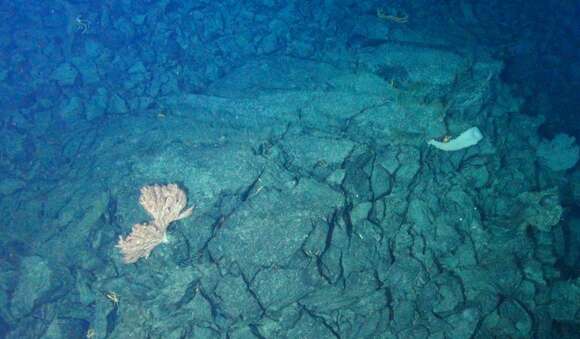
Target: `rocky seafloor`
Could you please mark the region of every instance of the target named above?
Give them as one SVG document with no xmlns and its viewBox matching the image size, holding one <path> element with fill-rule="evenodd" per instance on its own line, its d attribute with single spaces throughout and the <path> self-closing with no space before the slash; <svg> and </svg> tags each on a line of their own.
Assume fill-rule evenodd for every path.
<svg viewBox="0 0 580 339">
<path fill-rule="evenodd" d="M 29 23 L 1 41 L 0 73 L 3 109 L 0 142 L 0 337 L 15 338 L 524 338 L 576 337 L 580 326 L 580 219 L 573 210 L 580 202 L 580 172 L 576 167 L 578 148 L 574 138 L 563 133 L 547 139 L 538 133 L 547 118 L 523 114 L 524 98 L 501 78 L 506 65 L 490 48 L 478 47 L 456 22 L 425 24 L 430 16 L 413 7 L 387 8 L 376 16 L 380 4 L 296 3 L 200 3 L 187 5 L 171 1 L 125 1 L 99 6 L 86 1 L 61 1 L 24 10 L 16 5 L 0 10 L 5 26 L 16 20 Z M 139 205 L 139 188 L 156 183 L 178 183 L 195 209 L 192 216 L 170 225 L 167 242 L 135 264 L 124 264 L 115 243 L 148 216 Z M 428 145 L 430 139 L 447 141 L 476 126 L 484 137 L 478 144 L 451 153 Z"/>
</svg>

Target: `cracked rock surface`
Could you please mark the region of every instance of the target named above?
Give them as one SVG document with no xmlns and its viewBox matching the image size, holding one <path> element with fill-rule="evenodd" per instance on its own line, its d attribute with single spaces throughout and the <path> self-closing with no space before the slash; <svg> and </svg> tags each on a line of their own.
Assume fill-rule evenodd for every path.
<svg viewBox="0 0 580 339">
<path fill-rule="evenodd" d="M 43 31 L 21 30 L 0 41 L 1 49 L 13 48 L 21 57 L 0 58 L 1 69 L 30 69 L 0 73 L 0 89 L 12 99 L 0 97 L 4 115 L 0 123 L 0 338 L 344 338 L 575 338 L 580 332 L 580 221 L 572 211 L 580 200 L 580 172 L 573 170 L 577 159 L 561 159 L 557 145 L 539 137 L 544 118 L 524 115 L 523 100 L 502 79 L 504 64 L 487 51 L 474 52 L 452 40 L 431 39 L 413 25 L 408 31 L 376 20 L 376 6 L 364 3 L 284 4 L 274 1 L 221 4 L 202 1 L 197 6 L 174 1 L 126 1 L 102 8 L 88 1 L 55 1 L 56 12 L 30 7 L 24 16 L 42 26 Z M 139 205 L 139 189 L 145 185 L 175 183 L 186 191 L 189 206 L 195 206 L 192 216 L 170 224 L 166 241 L 135 264 L 124 264 L 115 243 L 149 217 Z M 485 135 L 479 144 L 451 153 L 428 146 L 429 139 L 448 140 L 475 126 Z M 0 33 L 5 33 L 14 5 L 1 9 Z M 567 137 L 566 154 L 578 155 L 575 141 Z M 418 16 L 431 29 L 447 25 Z M 476 36 L 480 26 L 464 23 Z M 450 12 L 433 12 L 429 17 L 442 18 Z M 7 86 L 6 78 L 19 86 Z"/>
</svg>

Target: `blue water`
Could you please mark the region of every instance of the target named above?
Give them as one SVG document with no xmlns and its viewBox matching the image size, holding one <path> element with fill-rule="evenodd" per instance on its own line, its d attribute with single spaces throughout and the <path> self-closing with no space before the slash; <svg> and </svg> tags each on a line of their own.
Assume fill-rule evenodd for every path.
<svg viewBox="0 0 580 339">
<path fill-rule="evenodd" d="M 0 338 L 580 338 L 580 119 L 580 3 L 573 1 L 285 1 L 19 0 L 1 2 L 0 19 Z"/>
</svg>

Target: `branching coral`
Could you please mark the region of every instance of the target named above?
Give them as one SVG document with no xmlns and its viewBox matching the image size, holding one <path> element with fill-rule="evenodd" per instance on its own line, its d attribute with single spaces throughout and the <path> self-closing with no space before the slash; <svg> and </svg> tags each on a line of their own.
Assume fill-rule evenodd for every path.
<svg viewBox="0 0 580 339">
<path fill-rule="evenodd" d="M 158 185 L 146 186 L 141 189 L 141 193 L 139 201 L 141 205 L 154 220 L 147 223 L 133 225 L 132 231 L 126 238 L 120 237 L 116 247 L 120 249 L 125 263 L 134 263 L 143 257 L 147 258 L 155 247 L 161 243 L 166 241 L 166 230 L 171 222 L 188 217 L 192 214 L 193 207 L 186 208 L 187 202 L 187 198 L 184 191 L 174 184 L 167 185 Z"/>
</svg>

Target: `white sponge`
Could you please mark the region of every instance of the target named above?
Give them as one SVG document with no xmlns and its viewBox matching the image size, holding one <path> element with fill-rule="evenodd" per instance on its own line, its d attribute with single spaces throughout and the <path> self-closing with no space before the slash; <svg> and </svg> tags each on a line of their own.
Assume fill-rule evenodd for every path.
<svg viewBox="0 0 580 339">
<path fill-rule="evenodd" d="M 428 141 L 428 144 L 433 146 L 441 150 L 446 151 L 457 151 L 469 147 L 476 145 L 483 137 L 481 131 L 476 127 L 472 127 L 461 133 L 458 137 L 457 137 L 446 142 L 442 142 L 432 139 Z"/>
</svg>

